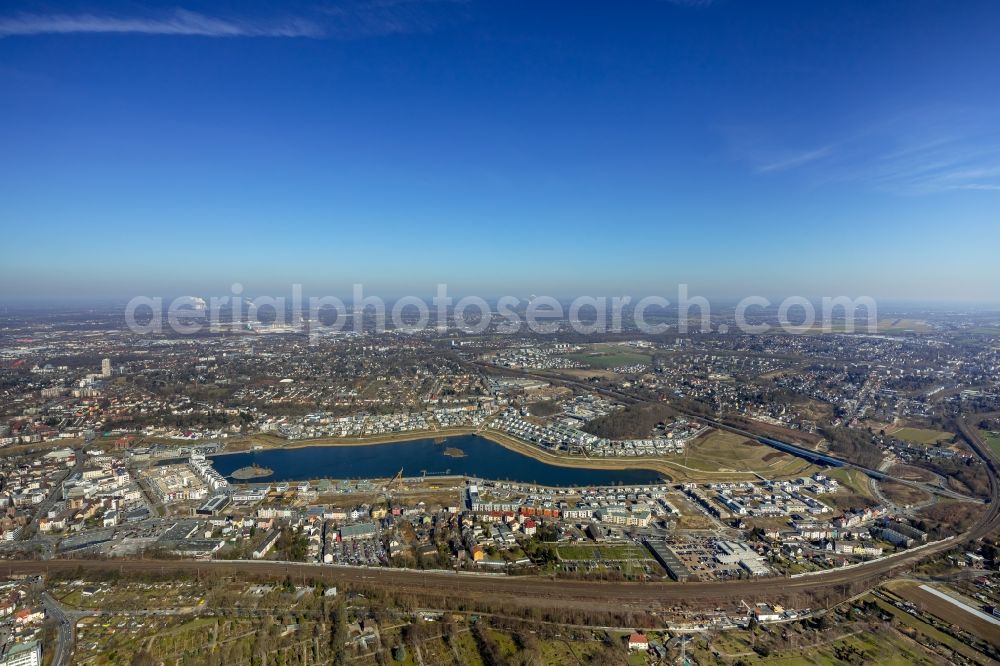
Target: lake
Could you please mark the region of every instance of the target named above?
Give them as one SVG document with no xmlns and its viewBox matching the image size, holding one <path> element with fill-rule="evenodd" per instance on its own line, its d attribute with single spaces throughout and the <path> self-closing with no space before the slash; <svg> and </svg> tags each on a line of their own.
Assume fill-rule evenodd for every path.
<svg viewBox="0 0 1000 666">
<path fill-rule="evenodd" d="M 513 451 L 477 435 L 449 437 L 445 444 L 435 443 L 433 439 L 420 439 L 402 442 L 361 446 L 318 446 L 287 449 L 275 449 L 215 456 L 212 460 L 216 471 L 228 477 L 239 468 L 255 464 L 274 470 L 274 474 L 254 481 L 292 481 L 324 478 L 335 479 L 361 479 L 393 477 L 402 466 L 406 477 L 420 476 L 424 470 L 430 475 L 449 474 L 554 486 L 645 484 L 658 482 L 662 477 L 657 471 L 643 469 L 610 470 L 554 466 Z M 465 457 L 451 457 L 443 454 L 447 446 L 464 451 Z"/>
</svg>

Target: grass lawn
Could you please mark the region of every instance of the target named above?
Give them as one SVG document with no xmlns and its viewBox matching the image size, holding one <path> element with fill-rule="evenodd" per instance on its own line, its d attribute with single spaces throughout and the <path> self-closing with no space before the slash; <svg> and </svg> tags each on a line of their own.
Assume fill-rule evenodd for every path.
<svg viewBox="0 0 1000 666">
<path fill-rule="evenodd" d="M 649 364 L 651 360 L 650 354 L 624 347 L 620 345 L 606 344 L 598 344 L 577 353 L 566 355 L 567 358 L 586 364 L 593 368 L 604 369 L 627 365 L 641 364 Z"/>
<path fill-rule="evenodd" d="M 838 468 L 825 472 L 826 475 L 836 480 L 851 493 L 870 498 L 873 498 L 869 482 L 869 477 L 859 470 L 843 468 Z"/>
<path fill-rule="evenodd" d="M 925 320 L 907 319 L 880 319 L 878 323 L 878 328 L 880 332 L 889 333 L 900 333 L 907 332 L 924 333 L 932 330 L 929 324 Z"/>
<path fill-rule="evenodd" d="M 513 639 L 510 635 L 495 629 L 488 629 L 489 632 L 496 642 L 502 654 L 509 656 L 515 655 L 517 653 L 517 649 Z"/>
<path fill-rule="evenodd" d="M 603 646 L 600 641 L 590 640 L 570 640 L 563 638 L 539 639 L 539 646 L 543 664 L 564 664 L 573 665 L 590 663 L 593 656 L 601 650 Z"/>
<path fill-rule="evenodd" d="M 462 659 L 462 663 L 471 666 L 482 666 L 483 662 L 471 632 L 467 631 L 456 632 L 453 640 L 456 651 Z"/>
<path fill-rule="evenodd" d="M 952 433 L 938 430 L 910 427 L 905 427 L 896 431 L 888 433 L 892 436 L 905 441 L 926 445 L 932 445 L 950 441 L 956 436 Z"/>
<path fill-rule="evenodd" d="M 789 565 L 787 568 L 788 573 L 794 575 L 794 574 L 820 570 L 821 567 L 807 560 L 803 560 L 800 562 L 795 562 Z"/>
<path fill-rule="evenodd" d="M 680 465 L 705 471 L 765 472 L 772 477 L 784 477 L 796 475 L 809 475 L 819 469 L 800 458 L 784 453 L 765 445 L 752 442 L 745 437 L 725 431 L 714 430 L 687 445 L 686 454 L 670 459 Z"/>
<path fill-rule="evenodd" d="M 988 445 L 992 448 L 994 452 L 1000 455 L 1000 435 L 986 430 L 979 430 L 980 435 Z"/>
<path fill-rule="evenodd" d="M 559 546 L 558 551 L 559 557 L 564 560 L 593 560 L 597 559 L 608 560 L 643 560 L 652 559 L 651 555 L 643 548 L 631 545 L 617 545 L 588 544 L 582 545 Z"/>
<path fill-rule="evenodd" d="M 893 615 L 899 623 L 927 636 L 970 658 L 975 658 L 980 654 L 976 650 L 953 637 L 946 634 L 920 619 L 877 598 L 876 602 L 882 610 Z"/>
</svg>

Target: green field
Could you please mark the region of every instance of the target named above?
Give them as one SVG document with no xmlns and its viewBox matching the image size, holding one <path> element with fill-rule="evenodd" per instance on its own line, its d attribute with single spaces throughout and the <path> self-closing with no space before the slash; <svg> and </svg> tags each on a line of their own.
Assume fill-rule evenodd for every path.
<svg viewBox="0 0 1000 666">
<path fill-rule="evenodd" d="M 576 573 L 601 574 L 614 572 L 627 576 L 661 575 L 662 571 L 651 555 L 644 547 L 631 544 L 579 544 L 562 546 L 557 549 L 562 569 Z"/>
<path fill-rule="evenodd" d="M 585 364 L 592 368 L 605 369 L 621 366 L 639 364 L 650 364 L 651 354 L 618 345 L 606 344 L 593 345 L 590 349 L 567 355 L 566 357 Z"/>
<path fill-rule="evenodd" d="M 1000 455 L 1000 434 L 996 434 L 986 430 L 979 430 L 980 435 L 988 445 L 992 448 L 994 452 Z"/>
<path fill-rule="evenodd" d="M 926 445 L 928 446 L 947 442 L 954 438 L 954 434 L 949 432 L 937 430 L 911 427 L 905 427 L 896 431 L 887 433 L 892 436 L 905 441 Z"/>
<path fill-rule="evenodd" d="M 810 475 L 818 469 L 803 459 L 784 453 L 765 445 L 753 443 L 744 436 L 724 431 L 714 430 L 687 445 L 684 455 L 675 458 L 670 461 L 688 468 L 709 472 L 767 473 L 772 477 L 784 477 L 796 475 Z"/>
<path fill-rule="evenodd" d="M 846 468 L 838 468 L 824 472 L 829 477 L 835 479 L 847 490 L 854 494 L 869 498 L 873 498 L 868 476 L 859 470 Z"/>
<path fill-rule="evenodd" d="M 641 547 L 633 545 L 623 545 L 586 544 L 580 545 L 559 546 L 558 551 L 560 559 L 572 561 L 595 560 L 606 560 L 615 561 L 652 559 L 650 553 Z"/>
<path fill-rule="evenodd" d="M 879 331 L 885 333 L 902 333 L 906 332 L 925 333 L 932 330 L 931 326 L 925 320 L 909 319 L 881 319 L 878 323 Z"/>
</svg>

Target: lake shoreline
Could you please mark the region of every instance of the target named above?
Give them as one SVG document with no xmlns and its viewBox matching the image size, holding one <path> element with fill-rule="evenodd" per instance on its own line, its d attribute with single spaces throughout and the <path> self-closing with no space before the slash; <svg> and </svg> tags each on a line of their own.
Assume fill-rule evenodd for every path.
<svg viewBox="0 0 1000 666">
<path fill-rule="evenodd" d="M 232 478 L 241 481 L 245 481 L 272 476 L 274 472 L 272 469 L 251 464 L 249 466 L 238 469 L 231 474 Z"/>
<path fill-rule="evenodd" d="M 303 440 L 290 447 L 270 447 L 249 451 L 232 452 L 214 457 L 216 470 L 227 476 L 237 468 L 255 464 L 275 469 L 275 474 L 269 481 L 295 481 L 305 477 L 339 479 L 378 479 L 391 477 L 401 466 L 406 469 L 404 476 L 430 478 L 443 475 L 553 486 L 611 485 L 658 482 L 671 475 L 634 460 L 592 461 L 585 459 L 574 460 L 516 445 L 492 432 L 450 432 L 450 445 L 444 446 L 431 437 L 399 439 L 391 442 L 354 442 Z M 372 450 L 374 445 L 382 445 L 386 449 Z"/>
<path fill-rule="evenodd" d="M 581 456 L 571 456 L 552 453 L 530 443 L 520 441 L 504 433 L 489 429 L 478 430 L 470 427 L 444 430 L 415 431 L 368 438 L 320 438 L 296 440 L 283 440 L 273 436 L 272 445 L 255 450 L 225 451 L 209 456 L 214 457 L 225 455 L 255 453 L 270 451 L 317 447 L 359 447 L 416 442 L 432 439 L 438 446 L 453 438 L 472 435 L 481 437 L 512 451 L 532 458 L 540 462 L 561 467 L 597 470 L 646 470 L 658 472 L 672 482 L 677 472 L 664 461 L 647 457 L 611 458 L 589 458 Z"/>
</svg>

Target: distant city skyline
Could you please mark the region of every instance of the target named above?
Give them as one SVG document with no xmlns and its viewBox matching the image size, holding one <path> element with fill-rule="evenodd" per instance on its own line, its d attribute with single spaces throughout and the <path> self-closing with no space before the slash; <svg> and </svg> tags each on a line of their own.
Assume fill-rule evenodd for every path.
<svg viewBox="0 0 1000 666">
<path fill-rule="evenodd" d="M 144 295 L 225 295 L 236 281 L 250 294 L 284 294 L 297 282 L 309 294 L 348 294 L 355 282 L 383 297 L 432 294 L 440 282 L 457 295 L 663 295 L 671 299 L 679 282 L 704 297 L 866 295 L 881 299 L 1000 301 L 1000 91 L 992 84 L 1000 57 L 1000 8 L 991 2 L 741 3 L 734 0 L 663 0 L 628 4 L 375 0 L 324 4 L 188 3 L 143 8 L 125 2 L 6 3 L 0 10 L 0 210 L 5 250 L 0 267 L 0 301 L 50 297 L 77 299 Z"/>
</svg>

